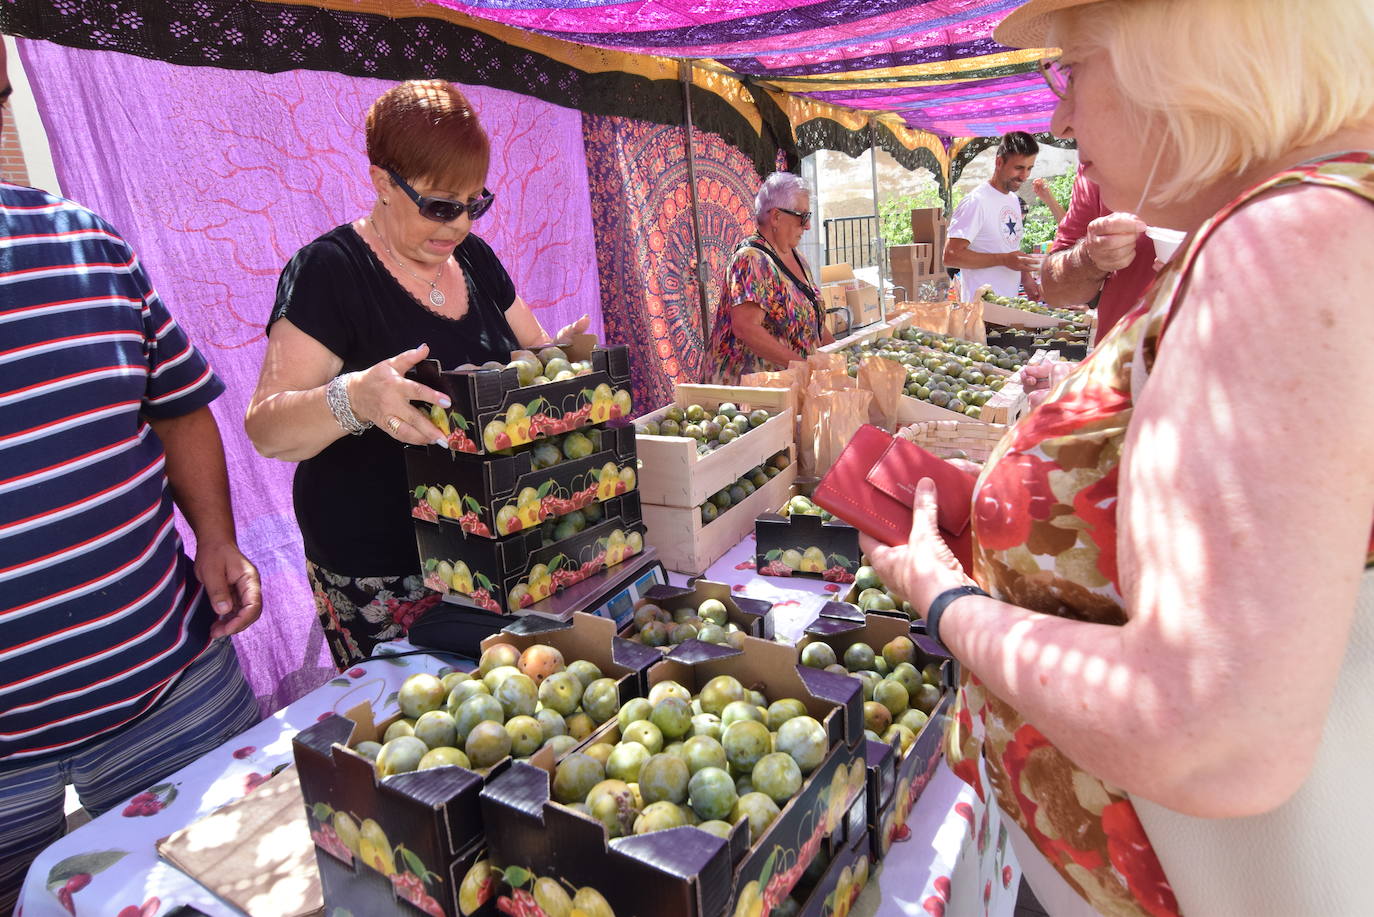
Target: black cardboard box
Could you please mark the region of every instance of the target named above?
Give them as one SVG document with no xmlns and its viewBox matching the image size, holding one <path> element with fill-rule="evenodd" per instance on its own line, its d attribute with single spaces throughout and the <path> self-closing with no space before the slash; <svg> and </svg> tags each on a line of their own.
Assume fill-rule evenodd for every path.
<svg viewBox="0 0 1374 917">
<path fill-rule="evenodd" d="M 390 720 L 376 725 L 369 704 L 350 710 L 348 718 L 332 715 L 300 732 L 292 743 L 308 820 L 322 874 L 336 862 L 335 881 L 324 885 L 326 906 L 347 906 L 354 893 L 380 901 L 391 895 L 393 910 L 380 913 L 415 914 L 409 904 L 398 904 L 392 890 L 424 906 L 423 896 L 437 900 L 445 914 L 458 915 L 456 894 L 450 878 L 462 856 L 481 841 L 483 829 L 478 799 L 484 776 L 456 765 L 378 779 L 372 762 L 350 749 L 360 741 L 379 740 Z M 492 774 L 503 771 L 510 759 L 493 766 Z"/>
<path fill-rule="evenodd" d="M 942 687 L 939 701 L 928 715 L 928 721 L 903 755 L 898 739 L 888 743 L 867 739 L 865 753 L 868 775 L 868 822 L 875 860 L 885 856 L 892 842 L 904 829 L 906 818 L 931 777 L 942 755 L 942 743 L 948 708 L 952 701 L 952 659 L 927 637 L 910 632 L 904 619 L 870 613 L 862 622 L 827 616 L 824 607 L 821 615 L 807 629 L 798 649 L 818 639 L 832 646 L 841 658 L 845 649 L 857 642 L 869 643 L 878 653 L 885 644 L 897 636 L 909 636 L 916 647 L 918 670 L 932 663 L 940 665 Z"/>
<path fill-rule="evenodd" d="M 425 585 L 459 603 L 496 613 L 517 611 L 643 551 L 644 533 L 638 495 L 632 492 L 605 501 L 603 520 L 568 538 L 544 547 L 540 530 L 522 531 L 498 540 L 468 537 L 455 525 L 413 520 Z"/>
<path fill-rule="evenodd" d="M 571 360 L 590 360 L 591 372 L 562 381 L 520 387 L 517 369 L 442 370 L 436 360 L 422 361 L 407 376 L 447 395 L 452 405 L 446 412 L 426 403 L 422 407 L 449 437 L 450 449 L 472 453 L 495 452 L 617 418 L 629 418 L 632 408 L 628 354 L 626 346 L 597 347 L 593 336 L 581 334 L 573 344 L 563 348 Z"/>
<path fill-rule="evenodd" d="M 805 899 L 799 903 L 797 917 L 841 917 L 848 914 L 869 880 L 872 865 L 869 834 L 866 829 L 848 839 L 833 857 L 821 879 L 807 891 Z"/>
<path fill-rule="evenodd" d="M 492 539 L 535 528 L 546 519 L 560 517 L 634 490 L 637 481 L 634 427 L 628 425 L 588 431 L 594 451 L 586 457 L 534 470 L 531 450 L 479 457 L 432 445 L 406 447 L 405 454 L 413 518 L 445 525 L 457 525 L 463 533 Z"/>
<path fill-rule="evenodd" d="M 551 772 L 544 767 L 516 763 L 480 794 L 493 863 L 541 876 L 552 876 L 575 888 L 593 887 L 621 917 L 714 917 L 746 912 L 766 894 L 780 900 L 796 883 L 823 843 L 838 831 L 845 837 L 846 816 L 865 788 L 866 774 L 855 730 L 860 727 L 857 681 L 829 673 L 800 671 L 793 648 L 750 638 L 742 652 L 696 642 L 678 648 L 693 650 L 691 658 L 669 658 L 649 670 L 650 685 L 672 678 L 695 692 L 712 677 L 728 673 L 771 698 L 798 697 L 825 726 L 832 739 L 831 751 L 760 839 L 748 846 L 747 827 L 741 824 L 727 840 L 689 826 L 608 841 L 602 824 L 550 799 Z"/>
<path fill-rule="evenodd" d="M 419 914 L 471 917 L 495 917 L 499 913 L 492 898 L 481 899 L 463 893 L 462 882 L 472 872 L 475 865 L 486 860 L 485 845 L 479 842 L 455 857 L 444 875 L 430 874 L 427 880 L 418 883 L 413 872 L 391 879 L 355 860 L 350 864 L 317 849 L 317 860 L 324 900 L 330 915 L 350 914 L 359 917 L 412 917 Z"/>
<path fill-rule="evenodd" d="M 852 583 L 861 564 L 858 529 L 838 519 L 823 521 L 820 516 L 805 514 L 784 515 L 768 511 L 755 519 L 756 553 L 756 568 L 760 575 L 789 577 L 806 576 L 837 583 Z"/>
</svg>

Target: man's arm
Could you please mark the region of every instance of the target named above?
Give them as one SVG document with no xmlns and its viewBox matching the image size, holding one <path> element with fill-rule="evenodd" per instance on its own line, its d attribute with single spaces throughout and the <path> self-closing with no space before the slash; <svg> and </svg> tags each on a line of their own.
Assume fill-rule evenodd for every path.
<svg viewBox="0 0 1374 917">
<path fill-rule="evenodd" d="M 1021 272 L 1036 270 L 1040 267 L 1041 257 L 1037 255 L 1027 254 L 1018 250 L 1004 253 L 986 253 L 971 251 L 969 239 L 951 237 L 947 239 L 943 256 L 946 267 L 978 269 L 979 268 L 1002 267 Z"/>
<path fill-rule="evenodd" d="M 1144 231 L 1145 223 L 1130 213 L 1114 213 L 1094 220 L 1088 225 L 1086 234 L 1069 248 L 1055 252 L 1046 257 L 1042 277 L 1045 301 L 1056 306 L 1081 304 L 1091 301 L 1111 273 L 1129 266 L 1136 256 L 1136 245 L 1139 234 Z"/>
<path fill-rule="evenodd" d="M 219 637 L 239 632 L 256 620 L 261 611 L 261 591 L 258 571 L 237 547 L 224 452 L 216 420 L 207 405 L 173 419 L 146 418 L 162 443 L 166 456 L 165 470 L 174 501 L 195 533 L 197 543 L 195 573 L 205 588 L 220 620 L 212 627 L 212 636 Z"/>
</svg>

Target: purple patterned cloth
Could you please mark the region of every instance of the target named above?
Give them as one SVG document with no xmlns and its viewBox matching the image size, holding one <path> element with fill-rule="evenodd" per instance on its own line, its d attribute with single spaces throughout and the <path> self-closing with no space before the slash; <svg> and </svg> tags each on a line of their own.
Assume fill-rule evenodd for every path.
<svg viewBox="0 0 1374 917">
<path fill-rule="evenodd" d="M 715 59 L 735 72 L 780 81 L 789 89 L 837 105 L 900 113 L 909 126 L 948 136 L 990 136 L 1010 130 L 1046 131 L 1055 102 L 1031 64 L 1006 62 L 1006 48 L 991 38 L 995 26 L 1025 0 L 655 0 L 433 0 L 469 15 L 577 43 L 661 56 Z M 944 93 L 959 102 L 933 111 L 921 102 Z M 786 81 L 828 78 L 824 89 Z"/>
<path fill-rule="evenodd" d="M 316 619 L 291 501 L 292 464 L 260 458 L 243 433 L 242 419 L 266 349 L 264 330 L 280 269 L 301 245 L 370 208 L 362 121 L 367 107 L 391 83 L 310 71 L 269 74 L 180 66 L 135 57 L 21 40 L 18 45 L 46 127 L 62 192 L 105 217 L 130 241 L 169 308 L 224 381 L 228 392 L 212 405 L 225 440 L 241 548 L 260 567 L 264 582 L 263 619 L 236 639 L 240 660 L 265 712 L 279 708 L 335 674 Z M 524 298 L 551 332 L 587 312 L 595 334 L 602 332 L 600 298 L 580 113 L 500 90 L 465 87 L 493 141 L 489 186 L 498 194 L 496 206 L 481 224 L 483 237 L 495 247 Z"/>
</svg>

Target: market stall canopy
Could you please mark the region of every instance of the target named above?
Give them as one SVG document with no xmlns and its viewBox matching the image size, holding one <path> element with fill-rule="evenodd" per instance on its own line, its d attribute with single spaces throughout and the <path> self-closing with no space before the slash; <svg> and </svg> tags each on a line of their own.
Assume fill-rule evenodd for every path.
<svg viewBox="0 0 1374 917">
<path fill-rule="evenodd" d="M 1055 100 L 1037 72 L 1040 50 L 1011 50 L 992 39 L 993 28 L 1023 0 L 631 0 L 486 0 L 474 3 L 457 0 L 433 0 L 437 4 L 479 18 L 567 41 L 625 52 L 711 61 L 738 75 L 753 78 L 790 93 L 858 110 L 896 113 L 909 127 L 947 137 L 996 136 L 1011 130 L 1047 131 Z"/>
</svg>

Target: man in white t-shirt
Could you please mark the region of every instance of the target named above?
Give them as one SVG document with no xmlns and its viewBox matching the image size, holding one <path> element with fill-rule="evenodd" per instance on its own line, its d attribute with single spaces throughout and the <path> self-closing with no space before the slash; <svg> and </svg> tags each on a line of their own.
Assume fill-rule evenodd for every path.
<svg viewBox="0 0 1374 917">
<path fill-rule="evenodd" d="M 949 225 L 944 255 L 944 265 L 960 269 L 961 301 L 970 301 L 981 286 L 989 285 L 998 296 L 1016 297 L 1023 285 L 1029 298 L 1040 299 L 1039 284 L 1031 272 L 1039 269 L 1041 256 L 1021 253 L 1021 243 L 1024 227 L 1022 204 L 1016 192 L 1028 180 L 1038 153 L 1038 143 L 1027 132 L 1012 132 L 1003 136 L 998 148 L 994 172 L 988 182 L 981 184 L 961 200 Z"/>
</svg>

